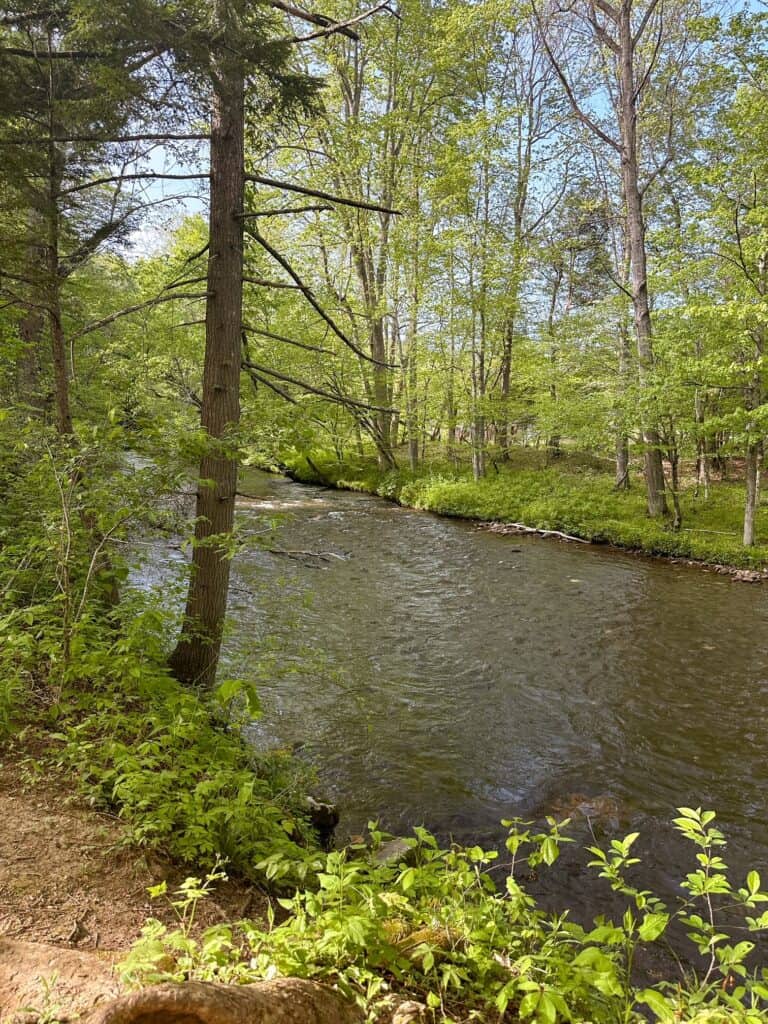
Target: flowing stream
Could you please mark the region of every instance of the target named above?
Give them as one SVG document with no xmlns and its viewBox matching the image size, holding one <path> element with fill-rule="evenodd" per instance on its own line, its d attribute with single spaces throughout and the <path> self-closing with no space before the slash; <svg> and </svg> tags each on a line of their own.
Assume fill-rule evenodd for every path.
<svg viewBox="0 0 768 1024">
<path fill-rule="evenodd" d="M 563 813 L 588 797 L 598 828 L 642 831 L 642 854 L 656 881 L 669 886 L 692 866 L 692 854 L 667 824 L 679 804 L 715 808 L 730 837 L 728 862 L 740 872 L 768 862 L 768 630 L 768 589 L 683 566 L 627 556 L 611 550 L 528 537 L 502 537 L 468 523 L 404 509 L 374 497 L 305 486 L 280 477 L 255 473 L 246 487 L 255 497 L 240 504 L 240 525 L 246 533 L 262 531 L 265 517 L 280 519 L 272 547 L 313 553 L 290 557 L 257 549 L 235 560 L 226 657 L 233 674 L 259 673 L 264 714 L 253 730 L 260 745 L 297 746 L 318 768 L 321 794 L 340 804 L 340 838 L 360 832 L 371 817 L 400 832 L 418 823 L 463 840 L 498 837 L 500 818 Z M 167 582 L 173 558 L 156 557 L 143 570 L 144 583 Z M 559 885 L 573 888 L 575 875 L 562 869 Z"/>
</svg>

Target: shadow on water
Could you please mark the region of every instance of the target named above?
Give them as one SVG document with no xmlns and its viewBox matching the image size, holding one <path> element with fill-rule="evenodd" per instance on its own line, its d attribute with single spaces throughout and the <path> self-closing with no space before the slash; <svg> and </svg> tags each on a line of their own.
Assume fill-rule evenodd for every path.
<svg viewBox="0 0 768 1024">
<path fill-rule="evenodd" d="M 681 566 L 529 537 L 511 539 L 476 530 L 471 524 L 404 509 L 369 496 L 329 491 L 257 473 L 240 508 L 241 525 L 254 527 L 259 516 L 287 515 L 275 543 L 286 550 L 336 553 L 327 559 L 293 558 L 257 551 L 239 556 L 234 565 L 228 662 L 239 675 L 261 667 L 264 716 L 253 728 L 259 744 L 297 745 L 317 766 L 324 792 L 342 807 L 341 835 L 358 833 L 372 817 L 396 832 L 422 822 L 442 836 L 497 842 L 501 818 L 558 814 L 582 798 L 610 800 L 615 811 L 605 827 L 640 831 L 645 874 L 670 895 L 694 857 L 668 823 L 679 804 L 715 808 L 729 836 L 729 862 L 739 875 L 768 861 L 768 773 L 764 724 L 768 716 L 768 590 Z M 587 908 L 592 890 L 579 867 L 587 857 L 569 852 L 542 892 Z M 577 838 L 592 842 L 585 822 Z"/>
</svg>

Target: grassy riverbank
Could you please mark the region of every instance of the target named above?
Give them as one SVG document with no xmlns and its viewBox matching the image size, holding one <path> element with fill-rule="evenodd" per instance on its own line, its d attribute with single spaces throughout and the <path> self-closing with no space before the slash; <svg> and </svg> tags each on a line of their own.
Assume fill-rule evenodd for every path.
<svg viewBox="0 0 768 1024">
<path fill-rule="evenodd" d="M 498 461 L 490 464 L 486 479 L 474 482 L 469 466 L 433 458 L 415 473 L 405 468 L 381 472 L 374 458 L 348 458 L 343 463 L 327 452 L 317 452 L 285 459 L 290 471 L 297 479 L 376 494 L 414 508 L 481 521 L 518 522 L 538 529 L 562 531 L 595 543 L 606 543 L 652 555 L 681 558 L 738 568 L 763 569 L 768 565 L 768 516 L 764 507 L 758 512 L 758 545 L 748 550 L 741 545 L 744 487 L 740 481 L 713 483 L 709 498 L 696 497 L 692 485 L 680 494 L 684 528 L 675 533 L 665 524 L 647 517 L 642 480 L 635 478 L 629 491 L 615 491 L 612 474 L 597 459 L 569 452 L 549 466 L 543 452 L 517 448 L 508 462 Z"/>
</svg>

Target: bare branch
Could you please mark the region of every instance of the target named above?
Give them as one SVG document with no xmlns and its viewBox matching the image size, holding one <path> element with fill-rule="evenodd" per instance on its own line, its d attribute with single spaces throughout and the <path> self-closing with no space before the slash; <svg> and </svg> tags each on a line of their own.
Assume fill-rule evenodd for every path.
<svg viewBox="0 0 768 1024">
<path fill-rule="evenodd" d="M 185 293 L 170 295 L 161 295 L 142 303 L 127 307 L 97 321 L 90 323 L 71 336 L 71 341 L 100 329 L 125 316 L 169 301 L 184 300 L 197 300 L 207 298 L 208 292 L 189 294 Z"/>
<path fill-rule="evenodd" d="M 173 289 L 207 281 L 207 275 L 192 277 L 172 282 L 165 286 L 164 291 L 169 291 Z"/>
<path fill-rule="evenodd" d="M 61 190 L 60 195 L 73 194 L 97 186 L 113 183 L 122 183 L 127 181 L 140 180 L 210 180 L 210 173 L 184 174 L 170 174 L 155 172 L 140 172 L 131 174 L 108 176 L 66 188 Z"/>
<path fill-rule="evenodd" d="M 258 373 L 253 367 L 244 362 L 243 367 L 246 371 L 254 384 L 259 383 L 264 385 L 289 403 L 295 405 L 299 404 L 295 398 L 278 385 Z M 241 496 L 249 497 L 246 494 Z"/>
<path fill-rule="evenodd" d="M 333 195 L 324 191 L 305 187 L 254 174 L 245 174 L 246 180 L 271 187 L 294 192 L 326 200 L 332 203 L 388 214 L 399 215 L 400 211 L 377 204 L 359 200 L 354 200 Z"/>
<path fill-rule="evenodd" d="M 167 142 L 190 141 L 206 141 L 210 139 L 210 134 L 195 133 L 175 135 L 158 133 L 160 134 L 143 134 L 108 137 L 97 135 L 80 135 L 43 137 L 16 139 L 0 139 L 0 146 L 47 146 L 53 143 L 97 143 L 112 144 L 149 141 Z"/>
<path fill-rule="evenodd" d="M 105 55 L 99 51 L 61 50 L 57 51 L 45 50 L 40 51 L 15 47 L 4 47 L 0 49 L 1 54 L 36 60 L 56 60 L 60 59 L 69 60 L 103 59 Z"/>
<path fill-rule="evenodd" d="M 301 290 L 298 285 L 289 283 L 254 277 L 244 275 L 242 278 L 243 282 L 257 286 L 266 287 L 272 289 L 280 289 Z"/>
<path fill-rule="evenodd" d="M 307 35 L 293 38 L 292 42 L 296 43 L 300 43 L 309 41 L 333 34 L 340 33 L 354 24 L 358 24 L 382 10 L 386 10 L 390 13 L 394 13 L 389 6 L 387 0 L 384 0 L 376 6 L 358 15 L 343 22 L 334 23 Z"/>
<path fill-rule="evenodd" d="M 334 208 L 328 205 L 305 205 L 297 207 L 289 207 L 277 208 L 272 210 L 251 212 L 242 213 L 237 216 L 244 220 L 288 214 L 312 212 L 326 212 L 330 211 Z"/>
<path fill-rule="evenodd" d="M 583 111 L 576 98 L 572 87 L 559 63 L 555 57 L 549 44 L 545 28 L 535 4 L 531 5 L 539 30 L 542 42 L 550 62 L 565 91 L 570 104 L 577 118 L 595 135 L 617 152 L 621 152 L 621 145 L 603 130 L 592 118 Z"/>
<path fill-rule="evenodd" d="M 394 368 L 393 364 L 384 363 L 363 352 L 338 326 L 320 304 L 309 287 L 302 280 L 285 257 L 272 247 L 258 232 L 255 228 L 246 225 L 246 230 L 279 264 L 292 278 L 298 286 L 307 300 L 340 340 L 357 355 L 362 359 L 377 365 Z"/>
<path fill-rule="evenodd" d="M 620 54 L 620 45 L 597 20 L 594 9 L 590 7 L 588 17 L 591 27 L 598 39 L 616 55 Z"/>
<path fill-rule="evenodd" d="M 633 52 L 640 41 L 648 24 L 661 0 L 650 0 L 639 26 L 632 39 L 632 44 Z"/>
<path fill-rule="evenodd" d="M 172 325 L 168 330 L 174 330 L 197 326 L 205 324 L 206 322 L 204 318 L 200 318 L 193 320 L 185 321 Z"/>
<path fill-rule="evenodd" d="M 281 335 L 245 324 L 241 328 L 248 333 L 251 333 L 274 340 L 309 351 L 335 356 L 337 354 L 333 350 L 298 341 Z"/>
<path fill-rule="evenodd" d="M 305 382 L 254 363 L 250 359 L 243 362 L 244 367 L 248 368 L 302 388 L 309 392 L 336 402 L 340 404 L 369 411 L 382 412 L 395 414 L 398 410 L 392 408 L 380 407 L 356 400 L 342 394 L 329 392 L 315 387 Z"/>
<path fill-rule="evenodd" d="M 606 0 L 593 0 L 595 6 L 611 20 L 618 25 L 620 18 L 619 12 Z"/>
<path fill-rule="evenodd" d="M 282 0 L 268 0 L 270 6 L 302 20 L 326 28 L 331 27 L 334 23 L 332 19 L 324 15 L 314 14 L 306 11 Z M 359 36 L 350 28 L 340 27 L 337 31 L 355 41 L 359 41 Z"/>
</svg>

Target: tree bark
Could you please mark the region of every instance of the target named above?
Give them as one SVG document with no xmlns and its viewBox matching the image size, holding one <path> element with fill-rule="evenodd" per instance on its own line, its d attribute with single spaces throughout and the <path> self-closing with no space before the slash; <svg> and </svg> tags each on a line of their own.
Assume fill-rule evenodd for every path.
<svg viewBox="0 0 768 1024">
<path fill-rule="evenodd" d="M 745 469 L 746 493 L 745 508 L 743 524 L 743 545 L 750 547 L 755 545 L 755 524 L 759 495 L 759 463 L 760 445 L 756 442 L 749 445 L 746 452 Z"/>
<path fill-rule="evenodd" d="M 43 406 L 40 391 L 40 351 L 44 325 L 44 320 L 38 311 L 30 310 L 19 323 L 19 335 L 24 345 L 16 363 L 16 390 L 19 401 L 25 405 L 39 412 Z"/>
<path fill-rule="evenodd" d="M 620 54 L 620 97 L 621 173 L 627 213 L 627 227 L 630 261 L 630 277 L 640 380 L 642 387 L 647 388 L 654 361 L 651 318 L 647 280 L 647 261 L 643 207 L 643 195 L 639 185 L 637 134 L 637 89 L 634 70 L 635 45 L 631 20 L 631 2 L 624 0 L 620 8 L 619 40 Z M 645 422 L 642 429 L 645 446 L 644 469 L 649 514 L 654 517 L 668 515 L 660 439 L 657 427 L 650 422 Z"/>
<path fill-rule="evenodd" d="M 628 490 L 630 486 L 629 465 L 629 441 L 623 421 L 623 411 L 619 408 L 618 413 L 619 421 L 615 441 L 615 489 L 620 490 Z M 625 395 L 630 366 L 630 345 L 626 323 L 620 321 L 617 332 L 618 342 L 618 371 L 623 400 Z"/>
<path fill-rule="evenodd" d="M 236 441 L 232 436 L 240 421 L 240 379 L 242 328 L 244 147 L 244 70 L 236 48 L 221 44 L 213 58 L 209 256 L 207 280 L 206 337 L 200 425 L 207 436 L 207 449 L 201 460 L 196 500 L 196 523 L 190 582 L 180 639 L 169 661 L 175 676 L 182 682 L 210 686 L 215 680 L 226 612 L 230 571 L 228 547 L 233 533 L 238 467 Z M 226 41 L 228 16 L 226 0 L 217 0 L 215 20 Z"/>
<path fill-rule="evenodd" d="M 46 300 L 54 378 L 54 393 L 57 431 L 64 438 L 73 434 L 73 428 L 69 396 L 69 372 L 67 362 L 67 351 L 62 319 L 60 262 L 59 257 L 60 230 L 59 195 L 62 178 L 61 158 L 54 144 L 50 143 L 48 149 L 48 188 L 47 207 L 45 212 L 47 237 L 45 250 Z M 50 127 L 52 136 L 55 124 L 53 117 L 53 85 L 50 89 Z"/>
</svg>

